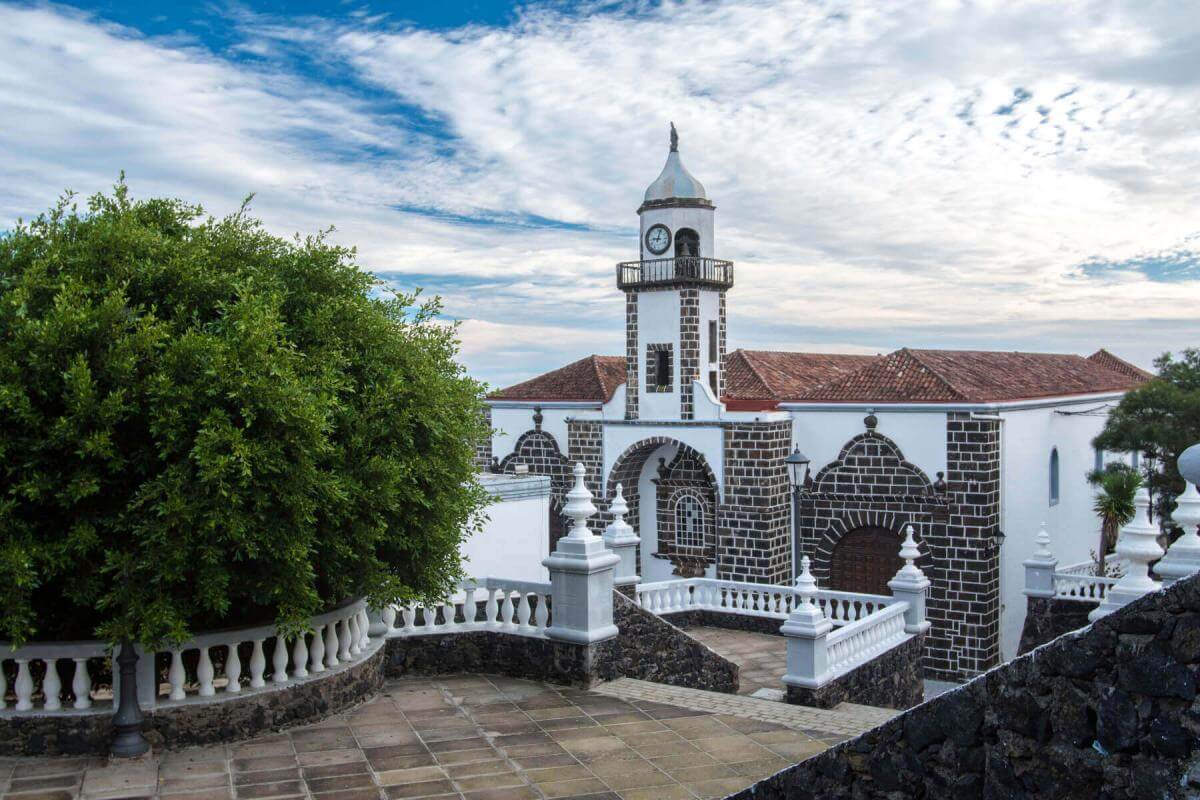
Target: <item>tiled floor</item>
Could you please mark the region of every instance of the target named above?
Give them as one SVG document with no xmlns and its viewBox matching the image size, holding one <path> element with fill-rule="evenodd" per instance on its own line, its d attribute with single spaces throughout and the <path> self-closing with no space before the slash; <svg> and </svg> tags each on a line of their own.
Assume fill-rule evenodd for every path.
<svg viewBox="0 0 1200 800">
<path fill-rule="evenodd" d="M 782 678 L 786 671 L 786 639 L 782 636 L 702 626 L 688 627 L 688 634 L 740 666 L 740 681 L 739 694 L 750 695 L 762 688 L 783 689 Z"/>
<path fill-rule="evenodd" d="M 0 759 L 0 789 L 13 800 L 51 800 L 162 797 L 171 800 L 227 800 L 231 798 L 315 798 L 321 800 L 374 800 L 427 797 L 484 800 L 573 797 L 594 800 L 663 800 L 722 797 L 819 751 L 845 736 L 827 726 L 806 731 L 737 714 L 739 706 L 705 711 L 638 697 L 658 685 L 634 681 L 614 691 L 585 691 L 505 678 L 472 675 L 437 679 L 403 679 L 390 682 L 382 695 L 355 710 L 313 726 L 236 744 L 185 750 L 135 762 L 108 764 L 102 759 Z M 692 705 L 717 702 L 701 692 L 677 697 Z M 725 695 L 725 699 L 789 708 L 783 704 Z"/>
</svg>

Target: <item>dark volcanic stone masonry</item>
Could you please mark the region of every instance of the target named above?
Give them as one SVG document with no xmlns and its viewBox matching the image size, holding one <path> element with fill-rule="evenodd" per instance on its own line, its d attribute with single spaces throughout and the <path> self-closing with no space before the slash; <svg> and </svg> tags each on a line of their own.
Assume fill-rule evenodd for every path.
<svg viewBox="0 0 1200 800">
<path fill-rule="evenodd" d="M 1027 798 L 1031 800 L 1179 798 L 1200 796 L 1200 765 L 1193 765 L 1200 740 L 1200 707 L 1196 686 L 1200 673 L 1200 575 L 1145 597 L 1080 631 L 1066 635 L 907 712 L 869 732 L 799 764 L 733 796 L 739 800 L 858 800 L 912 798 Z"/>
<path fill-rule="evenodd" d="M 788 686 L 786 692 L 787 703 L 831 709 L 843 702 L 904 710 L 919 704 L 924 700 L 924 684 L 922 676 L 923 636 L 915 636 L 903 644 L 815 690 Z"/>
<path fill-rule="evenodd" d="M 358 664 L 278 689 L 270 688 L 258 692 L 218 697 L 214 702 L 188 703 L 145 711 L 145 735 L 154 747 L 173 748 L 249 738 L 265 732 L 317 721 L 375 695 L 383 685 L 385 650 L 381 642 L 373 654 Z M 112 714 L 106 710 L 28 717 L 0 716 L 0 755 L 74 755 L 107 753 L 112 735 Z"/>
<path fill-rule="evenodd" d="M 1051 598 L 1029 597 L 1027 601 L 1027 610 L 1017 655 L 1023 654 L 1066 633 L 1085 627 L 1089 624 L 1087 616 L 1098 604 Z"/>
<path fill-rule="evenodd" d="M 614 620 L 620 630 L 618 637 L 592 645 L 579 645 L 487 631 L 389 639 L 387 676 L 447 674 L 461 672 L 491 673 L 561 684 L 589 687 L 601 681 L 629 677 L 692 688 L 735 693 L 738 686 L 738 667 L 664 620 L 640 608 L 621 593 L 614 592 Z"/>
</svg>

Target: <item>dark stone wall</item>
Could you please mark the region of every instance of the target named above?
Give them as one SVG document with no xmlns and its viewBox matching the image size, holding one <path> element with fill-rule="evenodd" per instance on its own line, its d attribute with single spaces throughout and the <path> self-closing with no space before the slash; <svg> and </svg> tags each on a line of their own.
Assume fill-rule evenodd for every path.
<svg viewBox="0 0 1200 800">
<path fill-rule="evenodd" d="M 482 439 L 476 442 L 474 462 L 476 468 L 481 471 L 485 471 L 491 468 L 493 453 L 491 427 L 492 429 L 492 416 L 490 407 L 485 406 L 481 415 L 487 427 L 488 431 Z"/>
<path fill-rule="evenodd" d="M 1189 769 L 1200 742 L 1200 704 L 1197 700 L 1197 681 L 1200 676 L 1200 577 L 1193 577 L 1141 599 L 1082 630 L 1065 635 L 905 713 L 863 735 L 779 773 L 733 796 L 738 799 L 859 800 L 906 798 L 1004 798 L 1105 800 L 1200 797 L 1200 769 Z"/>
<path fill-rule="evenodd" d="M 356 704 L 377 693 L 383 685 L 386 649 L 380 643 L 375 653 L 353 666 L 281 688 L 231 695 L 219 695 L 210 702 L 175 705 L 144 711 L 146 737 L 156 749 L 181 747 L 250 738 L 268 731 L 315 722 Z M 112 737 L 111 708 L 91 711 L 38 716 L 0 716 L 0 755 L 9 756 L 107 754 Z"/>
<path fill-rule="evenodd" d="M 661 617 L 682 630 L 697 626 L 712 627 L 782 636 L 780 630 L 783 620 L 766 617 L 761 617 L 701 610 L 693 610 L 666 614 Z"/>
<path fill-rule="evenodd" d="M 845 702 L 904 710 L 919 704 L 924 700 L 924 686 L 922 674 L 923 635 L 918 635 L 882 655 L 815 690 L 788 686 L 785 699 L 791 704 L 829 708 Z"/>
<path fill-rule="evenodd" d="M 1095 603 L 1074 601 L 1055 598 L 1028 597 L 1027 602 L 1027 610 L 1017 655 L 1022 655 L 1066 633 L 1085 627 L 1089 624 L 1087 616 L 1098 605 Z"/>
<path fill-rule="evenodd" d="M 393 677 L 408 674 L 441 674 L 457 672 L 495 673 L 560 684 L 588 687 L 602 681 L 628 677 L 711 691 L 736 692 L 738 685 L 738 666 L 728 661 L 671 624 L 633 604 L 623 593 L 614 592 L 614 620 L 620 631 L 618 637 L 591 645 L 581 645 L 486 631 L 394 638 L 388 641 L 387 675 Z"/>
<path fill-rule="evenodd" d="M 600 644 L 595 661 L 595 676 L 602 680 L 629 677 L 677 686 L 732 693 L 737 691 L 739 684 L 739 668 L 665 619 L 643 609 L 618 592 L 614 597 L 614 620 L 620 631 L 619 637 Z"/>
<path fill-rule="evenodd" d="M 638 420 L 639 412 L 639 401 L 638 324 L 638 293 L 634 291 L 625 291 L 626 319 L 626 397 L 625 420 Z"/>
<path fill-rule="evenodd" d="M 724 481 L 723 504 L 719 512 L 717 578 L 762 583 L 786 584 L 790 582 L 792 553 L 790 525 L 790 489 L 784 459 L 791 450 L 791 419 L 777 422 L 747 422 L 728 425 L 724 427 Z"/>
<path fill-rule="evenodd" d="M 685 288 L 680 291 L 680 347 L 679 360 L 680 418 L 684 420 L 694 419 L 694 390 L 693 381 L 701 378 L 700 369 L 700 291 L 695 288 Z"/>
</svg>

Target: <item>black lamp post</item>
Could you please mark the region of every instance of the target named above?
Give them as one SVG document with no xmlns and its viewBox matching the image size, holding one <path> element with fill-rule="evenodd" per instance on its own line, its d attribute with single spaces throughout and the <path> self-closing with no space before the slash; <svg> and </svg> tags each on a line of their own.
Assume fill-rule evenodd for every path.
<svg viewBox="0 0 1200 800">
<path fill-rule="evenodd" d="M 792 490 L 792 524 L 794 560 L 800 549 L 799 534 L 799 501 L 800 491 L 808 486 L 811 481 L 809 474 L 810 459 L 799 450 L 797 445 L 794 450 L 783 460 L 788 469 L 789 479 Z"/>
<path fill-rule="evenodd" d="M 110 749 L 111 755 L 115 757 L 133 757 L 141 755 L 149 749 L 149 744 L 142 734 L 143 717 L 138 702 L 138 693 L 136 667 L 139 658 L 131 642 L 124 640 L 121 644 L 119 654 L 116 659 L 120 677 L 120 688 L 117 712 L 113 719 L 113 726 L 116 734 Z"/>
</svg>

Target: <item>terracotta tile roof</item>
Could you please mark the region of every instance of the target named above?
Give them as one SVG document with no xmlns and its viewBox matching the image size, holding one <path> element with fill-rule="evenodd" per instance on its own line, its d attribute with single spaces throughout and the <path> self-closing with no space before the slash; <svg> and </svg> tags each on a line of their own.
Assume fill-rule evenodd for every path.
<svg viewBox="0 0 1200 800">
<path fill-rule="evenodd" d="M 626 362 L 623 356 L 590 355 L 566 366 L 490 394 L 489 399 L 561 401 L 585 401 L 608 402 L 619 386 L 626 382 Z"/>
<path fill-rule="evenodd" d="M 848 376 L 826 383 L 807 392 L 801 399 L 812 402 L 956 402 L 979 403 L 1128 390 L 1140 385 L 1145 379 L 1114 370 L 1101 363 L 1078 355 L 1010 352 L 938 350 L 915 350 L 906 348 L 894 352 Z"/>
<path fill-rule="evenodd" d="M 881 356 L 763 351 L 739 349 L 729 354 L 726 361 L 726 398 L 736 401 L 749 400 L 785 401 L 798 398 L 817 386 L 850 374 L 882 357 Z"/>
<path fill-rule="evenodd" d="M 1153 378 L 1154 374 L 1140 368 L 1116 356 L 1105 349 L 1102 348 L 1086 358 L 1087 360 L 1101 365 L 1111 370 L 1135 379 L 1143 381 Z"/>
</svg>

